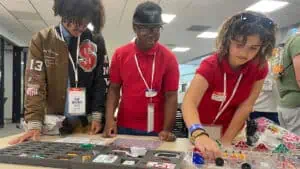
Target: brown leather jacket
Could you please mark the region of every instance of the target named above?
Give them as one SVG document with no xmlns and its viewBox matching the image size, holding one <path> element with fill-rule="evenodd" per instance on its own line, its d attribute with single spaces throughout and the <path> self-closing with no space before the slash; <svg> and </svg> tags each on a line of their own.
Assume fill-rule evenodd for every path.
<svg viewBox="0 0 300 169">
<path fill-rule="evenodd" d="M 25 120 L 28 124 L 29 129 L 40 129 L 46 113 L 51 114 L 63 115 L 65 110 L 65 106 L 67 90 L 68 80 L 70 81 L 70 86 L 75 87 L 74 72 L 69 56 L 69 51 L 76 64 L 77 38 L 73 38 L 68 45 L 62 40 L 60 30 L 58 26 L 44 29 L 34 35 L 30 43 L 26 67 L 25 78 L 25 99 L 24 103 L 25 113 Z M 86 88 L 86 112 L 95 114 L 95 117 L 100 117 L 99 113 L 104 113 L 105 97 L 108 84 L 108 59 L 106 53 L 105 44 L 102 35 L 94 35 L 88 29 L 80 36 L 80 49 L 78 63 L 78 87 L 82 87 Z"/>
</svg>

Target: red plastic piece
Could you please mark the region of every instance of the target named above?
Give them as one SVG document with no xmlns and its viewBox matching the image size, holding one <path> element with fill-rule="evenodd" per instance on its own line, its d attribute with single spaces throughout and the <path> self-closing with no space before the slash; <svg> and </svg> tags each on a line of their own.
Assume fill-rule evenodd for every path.
<svg viewBox="0 0 300 169">
<path fill-rule="evenodd" d="M 235 143 L 235 148 L 242 149 L 244 150 L 249 148 L 249 147 L 246 143 L 245 141 L 239 141 L 236 145 Z"/>
<path fill-rule="evenodd" d="M 262 144 L 260 144 L 254 149 L 255 151 L 264 152 L 269 151 L 269 150 L 265 145 L 261 143 Z"/>
</svg>

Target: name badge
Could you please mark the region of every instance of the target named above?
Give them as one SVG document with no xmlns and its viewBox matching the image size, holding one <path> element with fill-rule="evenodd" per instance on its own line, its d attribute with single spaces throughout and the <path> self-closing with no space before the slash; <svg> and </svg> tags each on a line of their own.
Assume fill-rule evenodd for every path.
<svg viewBox="0 0 300 169">
<path fill-rule="evenodd" d="M 151 98 L 157 96 L 157 91 L 153 90 L 154 89 L 150 89 L 145 92 L 145 96 L 148 98 Z"/>
<path fill-rule="evenodd" d="M 222 126 L 220 125 L 203 125 L 204 128 L 209 135 L 210 137 L 211 138 L 216 140 L 221 138 L 222 134 Z"/>
<path fill-rule="evenodd" d="M 265 79 L 262 90 L 265 91 L 272 91 L 272 89 L 273 81 L 270 79 Z"/>
<path fill-rule="evenodd" d="M 69 88 L 68 91 L 68 110 L 70 115 L 75 116 L 85 115 L 86 111 L 86 97 L 85 88 Z"/>
<path fill-rule="evenodd" d="M 213 92 L 212 97 L 211 95 L 211 99 L 215 101 L 222 102 L 226 100 L 226 97 L 223 92 Z"/>
<path fill-rule="evenodd" d="M 153 103 L 148 103 L 147 110 L 147 132 L 152 132 L 154 129 L 154 108 L 155 110 L 154 105 Z"/>
</svg>

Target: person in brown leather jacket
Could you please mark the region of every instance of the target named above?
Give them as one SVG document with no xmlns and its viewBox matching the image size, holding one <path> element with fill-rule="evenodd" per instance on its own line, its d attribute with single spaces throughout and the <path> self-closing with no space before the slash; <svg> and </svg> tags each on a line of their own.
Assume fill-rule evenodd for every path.
<svg viewBox="0 0 300 169">
<path fill-rule="evenodd" d="M 25 120 L 28 130 L 23 135 L 16 139 L 11 141 L 11 144 L 19 143 L 29 139 L 38 140 L 45 121 L 45 115 L 65 115 L 66 119 L 63 121 L 63 125 L 69 124 L 73 130 L 81 121 L 81 126 L 88 125 L 87 114 L 92 114 L 92 121 L 89 133 L 94 134 L 98 133 L 102 128 L 102 116 L 103 118 L 105 100 L 108 83 L 108 60 L 104 40 L 101 34 L 105 18 L 103 5 L 101 0 L 54 0 L 53 10 L 55 15 L 61 16 L 61 22 L 58 26 L 46 28 L 40 31 L 33 36 L 29 46 L 25 77 L 25 98 L 24 102 L 25 114 Z M 87 27 L 90 22 L 94 26 L 94 30 L 90 31 Z"/>
</svg>

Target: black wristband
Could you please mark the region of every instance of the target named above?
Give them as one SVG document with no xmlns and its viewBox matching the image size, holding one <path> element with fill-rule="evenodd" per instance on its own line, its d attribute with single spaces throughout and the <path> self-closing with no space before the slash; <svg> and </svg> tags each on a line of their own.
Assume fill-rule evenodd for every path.
<svg viewBox="0 0 300 169">
<path fill-rule="evenodd" d="M 206 135 L 208 138 L 209 136 L 209 134 L 204 131 L 201 130 L 202 131 L 201 132 L 196 134 L 197 135 L 192 135 L 190 138 L 191 143 L 194 144 L 195 144 L 195 142 L 196 138 L 201 137 L 199 136 Z M 201 131 L 200 130 L 197 130 L 197 131 Z"/>
<path fill-rule="evenodd" d="M 203 133 L 200 133 L 195 136 L 194 137 L 196 141 L 196 138 L 200 136 L 205 135 L 208 137 L 209 137 L 209 134 L 205 132 L 201 132 Z"/>
<path fill-rule="evenodd" d="M 202 128 L 199 128 L 191 132 L 191 136 L 192 136 L 194 132 L 199 130 L 205 132 L 206 134 L 206 130 Z"/>
</svg>

